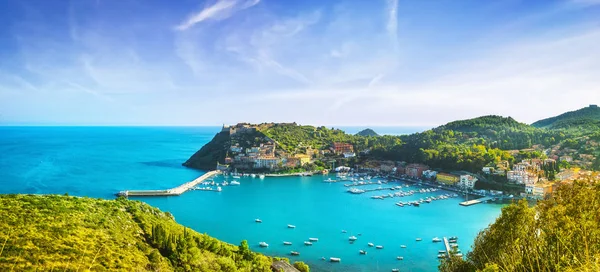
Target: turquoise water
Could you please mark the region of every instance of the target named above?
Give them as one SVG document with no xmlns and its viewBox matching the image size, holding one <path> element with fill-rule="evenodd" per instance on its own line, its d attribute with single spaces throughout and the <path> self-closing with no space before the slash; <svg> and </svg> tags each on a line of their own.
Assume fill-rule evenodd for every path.
<svg viewBox="0 0 600 272">
<path fill-rule="evenodd" d="M 369 197 L 394 191 L 384 191 L 353 195 L 345 192 L 346 188 L 340 183 L 323 183 L 324 176 L 255 179 L 248 177 L 240 179 L 241 185 L 223 187 L 223 192 L 191 191 L 179 197 L 137 198 L 174 215 L 179 223 L 233 244 L 246 239 L 254 250 L 271 255 L 287 256 L 292 260 L 301 260 L 311 265 L 312 271 L 390 271 L 393 267 L 404 271 L 435 271 L 438 263 L 436 254 L 444 245 L 430 242 L 433 237 L 458 236 L 460 248 L 467 252 L 476 234 L 499 215 L 500 206 L 487 204 L 464 207 L 458 205 L 461 199 L 440 200 L 420 207 L 398 207 L 393 204 L 399 199 L 374 200 Z M 0 127 L 0 193 L 52 193 L 107 198 L 112 198 L 116 191 L 128 189 L 159 189 L 172 187 L 201 175 L 202 171 L 184 168 L 179 165 L 211 138 L 220 128 L 213 127 Z M 321 258 L 337 257 L 343 259 L 341 263 L 322 262 Z M 309 237 L 320 238 L 310 247 L 302 245 Z M 368 241 L 385 247 L 380 250 L 367 247 Z M 400 199 L 406 201 L 420 198 L 426 195 L 416 195 Z M 348 240 L 349 235 L 356 235 L 359 239 L 351 245 Z M 301 256 L 293 257 L 287 255 L 292 250 L 299 251 Z M 268 248 L 257 247 L 261 240 L 270 244 Z M 368 255 L 359 255 L 359 249 L 367 249 Z M 293 246 L 284 246 L 282 241 L 291 241 Z M 296 229 L 287 229 L 288 224 L 296 225 Z M 255 218 L 261 218 L 263 223 L 254 223 Z M 422 242 L 415 242 L 416 237 L 424 238 Z M 405 257 L 402 261 L 396 260 L 396 256 Z M 402 243 L 408 248 L 399 248 Z"/>
</svg>

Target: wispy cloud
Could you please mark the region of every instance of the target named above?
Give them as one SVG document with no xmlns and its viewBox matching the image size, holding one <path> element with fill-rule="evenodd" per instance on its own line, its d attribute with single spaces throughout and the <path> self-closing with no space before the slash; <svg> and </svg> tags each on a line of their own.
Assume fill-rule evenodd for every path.
<svg viewBox="0 0 600 272">
<path fill-rule="evenodd" d="M 211 19 L 216 20 L 222 20 L 227 18 L 231 16 L 234 12 L 252 7 L 260 2 L 260 0 L 250 0 L 246 1 L 230 0 L 217 0 L 214 4 L 206 7 L 198 12 L 191 15 L 177 26 L 176 27 L 177 30 L 182 31 L 186 30 L 201 22 Z"/>
</svg>

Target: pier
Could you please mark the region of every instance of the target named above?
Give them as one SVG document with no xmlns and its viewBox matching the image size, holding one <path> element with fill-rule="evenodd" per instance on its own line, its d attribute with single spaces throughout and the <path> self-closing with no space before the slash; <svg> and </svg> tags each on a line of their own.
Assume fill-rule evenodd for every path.
<svg viewBox="0 0 600 272">
<path fill-rule="evenodd" d="M 446 253 L 447 258 L 450 258 L 451 257 L 450 252 L 451 252 L 451 248 L 449 244 L 448 239 L 445 237 L 443 237 L 444 245 L 445 245 Z"/>
<path fill-rule="evenodd" d="M 197 178 L 192 181 L 183 184 L 177 187 L 169 189 L 163 190 L 127 190 L 119 192 L 117 195 L 122 196 L 127 196 L 125 197 L 132 196 L 177 196 L 182 194 L 196 186 L 204 181 L 209 178 L 219 173 L 221 171 L 216 170 L 208 172 Z"/>
<path fill-rule="evenodd" d="M 469 206 L 485 202 L 494 198 L 491 197 L 485 197 L 477 199 L 461 202 L 460 205 L 465 206 Z"/>
</svg>

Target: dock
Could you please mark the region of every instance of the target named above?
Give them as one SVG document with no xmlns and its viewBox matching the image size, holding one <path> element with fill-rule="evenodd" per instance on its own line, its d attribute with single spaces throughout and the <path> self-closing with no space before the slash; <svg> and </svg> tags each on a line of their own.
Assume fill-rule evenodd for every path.
<svg viewBox="0 0 600 272">
<path fill-rule="evenodd" d="M 450 258 L 451 257 L 450 252 L 451 252 L 451 248 L 449 244 L 448 239 L 445 237 L 443 237 L 444 245 L 445 245 L 446 253 L 447 258 Z"/>
<path fill-rule="evenodd" d="M 491 197 L 485 197 L 477 199 L 461 202 L 460 205 L 465 206 L 469 206 L 485 202 L 494 198 Z"/>
<path fill-rule="evenodd" d="M 129 197 L 130 196 L 178 196 L 186 192 L 204 181 L 209 178 L 221 172 L 217 170 L 211 171 L 206 173 L 199 177 L 191 181 L 174 188 L 162 190 L 126 190 L 120 192 L 116 195 Z"/>
</svg>

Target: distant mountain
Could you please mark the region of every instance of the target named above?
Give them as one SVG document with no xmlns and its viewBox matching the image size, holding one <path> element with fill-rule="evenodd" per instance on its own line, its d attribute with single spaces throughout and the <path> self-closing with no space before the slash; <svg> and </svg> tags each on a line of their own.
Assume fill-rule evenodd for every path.
<svg viewBox="0 0 600 272">
<path fill-rule="evenodd" d="M 361 131 L 356 134 L 358 136 L 381 136 L 378 134 L 373 130 L 369 128 L 368 128 Z"/>
<path fill-rule="evenodd" d="M 555 129 L 590 130 L 598 130 L 600 127 L 600 108 L 596 105 L 590 105 L 589 107 L 583 108 L 575 111 L 567 112 L 563 114 L 553 117 L 537 121 L 531 125 L 540 128 Z"/>
<path fill-rule="evenodd" d="M 437 130 L 443 129 L 464 132 L 479 132 L 487 130 L 498 130 L 502 129 L 521 130 L 532 130 L 532 127 L 524 123 L 521 123 L 515 120 L 511 117 L 505 117 L 493 115 L 489 115 L 487 116 L 483 116 L 471 119 L 461 120 L 451 122 L 437 128 Z"/>
</svg>

